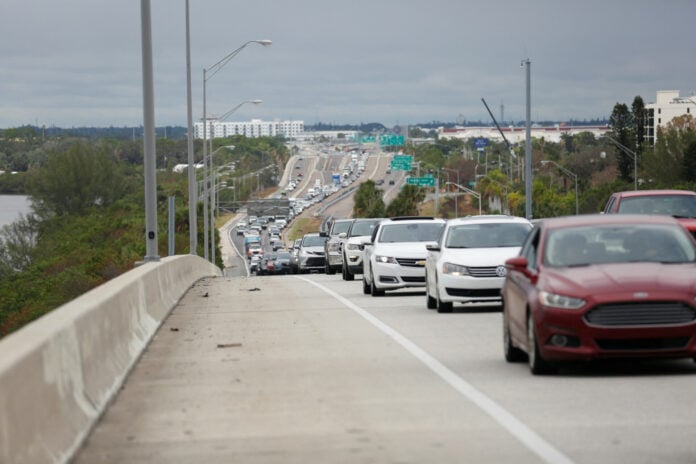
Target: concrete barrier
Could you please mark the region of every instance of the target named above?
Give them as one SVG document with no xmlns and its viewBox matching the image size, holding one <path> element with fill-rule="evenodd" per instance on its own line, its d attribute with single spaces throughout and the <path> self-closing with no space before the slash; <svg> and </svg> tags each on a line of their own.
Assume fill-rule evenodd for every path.
<svg viewBox="0 0 696 464">
<path fill-rule="evenodd" d="M 219 269 L 201 258 L 191 255 L 179 255 L 144 264 L 108 282 L 53 311 L 0 341 L 0 463 L 65 463 L 72 457 L 118 390 L 153 335 L 171 310 L 192 284 L 205 276 L 222 275 Z"/>
</svg>

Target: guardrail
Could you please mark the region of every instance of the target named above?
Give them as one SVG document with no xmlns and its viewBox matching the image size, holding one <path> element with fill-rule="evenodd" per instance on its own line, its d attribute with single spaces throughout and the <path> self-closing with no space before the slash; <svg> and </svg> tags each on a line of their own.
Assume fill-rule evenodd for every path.
<svg viewBox="0 0 696 464">
<path fill-rule="evenodd" d="M 0 341 L 0 462 L 18 464 L 66 463 L 76 452 L 112 399 L 152 337 L 171 310 L 194 283 L 205 276 L 222 275 L 219 269 L 201 258 L 193 255 L 179 255 L 165 258 L 158 262 L 148 262 L 98 287 L 49 313 Z"/>
</svg>

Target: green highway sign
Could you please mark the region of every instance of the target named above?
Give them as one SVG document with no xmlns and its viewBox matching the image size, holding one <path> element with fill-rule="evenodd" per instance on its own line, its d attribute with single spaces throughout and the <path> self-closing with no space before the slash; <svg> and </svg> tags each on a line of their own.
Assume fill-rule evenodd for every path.
<svg viewBox="0 0 696 464">
<path fill-rule="evenodd" d="M 412 169 L 413 155 L 395 155 L 392 159 L 390 163 L 390 168 L 394 170 L 399 170 L 408 171 Z"/>
<path fill-rule="evenodd" d="M 380 146 L 403 146 L 405 139 L 403 135 L 387 134 L 381 134 L 380 137 Z"/>
<path fill-rule="evenodd" d="M 422 187 L 435 187 L 435 181 L 434 177 L 410 177 L 406 179 L 408 185 L 416 185 Z"/>
</svg>

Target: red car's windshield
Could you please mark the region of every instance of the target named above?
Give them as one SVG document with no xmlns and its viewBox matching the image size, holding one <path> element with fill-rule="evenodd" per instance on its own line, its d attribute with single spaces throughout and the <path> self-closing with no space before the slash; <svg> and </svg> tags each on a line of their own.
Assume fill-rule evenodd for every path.
<svg viewBox="0 0 696 464">
<path fill-rule="evenodd" d="M 681 263 L 696 261 L 696 248 L 687 233 L 678 226 L 636 224 L 634 225 L 562 228 L 548 231 L 543 258 L 545 264 L 552 267 L 576 266 L 609 263 L 646 262 Z"/>
</svg>

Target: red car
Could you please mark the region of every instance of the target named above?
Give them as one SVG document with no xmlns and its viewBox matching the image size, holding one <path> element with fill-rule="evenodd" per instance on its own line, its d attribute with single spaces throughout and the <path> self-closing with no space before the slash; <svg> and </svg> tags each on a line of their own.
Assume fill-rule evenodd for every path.
<svg viewBox="0 0 696 464">
<path fill-rule="evenodd" d="M 613 193 L 606 204 L 603 213 L 608 214 L 666 214 L 674 217 L 684 224 L 694 237 L 696 237 L 696 192 L 683 190 L 637 190 Z"/>
<path fill-rule="evenodd" d="M 668 216 L 622 215 L 590 215 L 540 220 L 526 239 L 519 256 L 505 261 L 508 272 L 501 291 L 503 300 L 503 342 L 507 362 L 523 361 L 527 357 L 533 374 L 553 373 L 562 361 L 611 358 L 660 357 L 696 357 L 696 241 L 676 219 Z"/>
</svg>

